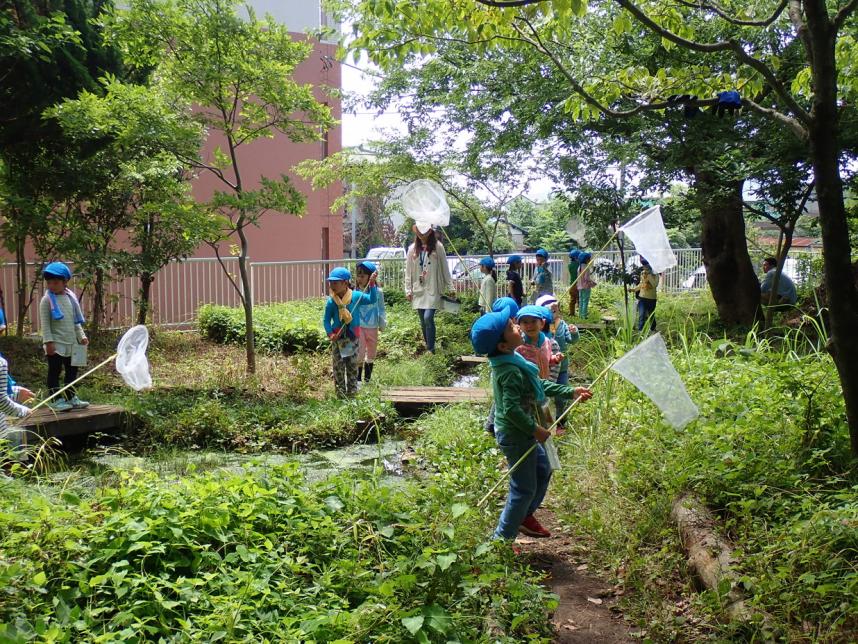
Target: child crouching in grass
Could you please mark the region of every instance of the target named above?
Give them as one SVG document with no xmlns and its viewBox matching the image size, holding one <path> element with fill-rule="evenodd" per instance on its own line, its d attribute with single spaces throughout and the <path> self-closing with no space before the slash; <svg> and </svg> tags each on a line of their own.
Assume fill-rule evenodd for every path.
<svg viewBox="0 0 858 644">
<path fill-rule="evenodd" d="M 326 303 L 323 321 L 325 330 L 332 343 L 332 361 L 334 381 L 337 395 L 342 398 L 353 395 L 357 390 L 357 345 L 360 328 L 354 312 L 363 303 L 375 304 L 377 300 L 377 289 L 374 282 L 377 274 L 370 275 L 368 293 L 351 290 L 351 272 L 342 266 L 332 270 L 327 279 L 329 285 L 330 295 Z"/>
<path fill-rule="evenodd" d="M 371 380 L 377 349 L 379 331 L 386 329 L 386 312 L 383 291 L 380 287 L 376 287 L 377 293 L 377 300 L 374 305 L 368 302 L 360 304 L 357 308 L 358 316 L 358 322 L 360 329 L 358 336 L 357 374 L 357 380 L 367 382 Z M 377 273 L 377 267 L 372 261 L 364 260 L 356 266 L 356 285 L 362 292 L 367 289 L 371 275 Z"/>
<path fill-rule="evenodd" d="M 546 493 L 551 474 L 547 456 L 542 444 L 551 435 L 548 430 L 536 422 L 533 412 L 535 405 L 543 405 L 547 396 L 568 395 L 573 394 L 585 400 L 591 397 L 591 392 L 584 387 L 575 388 L 550 382 L 539 377 L 537 367 L 515 352 L 523 342 L 521 331 L 511 318 L 509 307 L 500 311 L 488 313 L 479 318 L 471 328 L 470 339 L 476 354 L 488 354 L 491 369 L 494 402 L 496 407 L 494 421 L 496 441 L 511 467 L 536 443 L 536 447 L 509 477 L 509 493 L 494 534 L 496 539 L 513 540 L 519 531 L 532 536 L 547 537 L 551 535 L 534 516 Z"/>
</svg>

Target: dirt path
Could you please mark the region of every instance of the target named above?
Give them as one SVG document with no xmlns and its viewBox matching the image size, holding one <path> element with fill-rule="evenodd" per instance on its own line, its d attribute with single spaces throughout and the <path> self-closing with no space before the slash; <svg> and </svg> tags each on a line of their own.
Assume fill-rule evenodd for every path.
<svg viewBox="0 0 858 644">
<path fill-rule="evenodd" d="M 552 512 L 543 508 L 538 513 L 538 518 L 553 535 L 549 538 L 520 537 L 516 542 L 533 567 L 548 572 L 546 584 L 559 598 L 559 605 L 552 618 L 556 634 L 554 642 L 560 644 L 572 643 L 577 644 L 593 643 L 608 644 L 636 642 L 616 606 L 618 599 L 612 586 L 588 572 L 587 567 L 582 561 L 580 546 L 576 546 L 575 540 L 561 532 Z"/>
</svg>

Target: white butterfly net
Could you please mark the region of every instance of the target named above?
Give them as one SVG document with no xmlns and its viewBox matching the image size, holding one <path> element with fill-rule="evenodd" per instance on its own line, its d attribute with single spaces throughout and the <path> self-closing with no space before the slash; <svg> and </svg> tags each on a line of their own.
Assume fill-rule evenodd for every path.
<svg viewBox="0 0 858 644">
<path fill-rule="evenodd" d="M 401 193 L 401 204 L 406 214 L 413 219 L 419 231 L 424 234 L 433 226 L 445 226 L 449 224 L 450 216 L 450 211 L 443 188 L 435 182 L 425 179 L 410 182 Z"/>
<path fill-rule="evenodd" d="M 615 371 L 645 394 L 660 410 L 670 424 L 678 430 L 699 416 L 698 409 L 689 396 L 683 382 L 671 362 L 664 342 L 660 334 L 654 334 L 616 361 L 610 368 Z"/>
<path fill-rule="evenodd" d="M 670 246 L 663 222 L 659 206 L 655 206 L 644 211 L 619 228 L 619 229 L 631 239 L 637 252 L 650 263 L 653 273 L 660 273 L 677 264 L 677 260 Z"/>
<path fill-rule="evenodd" d="M 138 391 L 151 387 L 152 383 L 146 351 L 148 347 L 149 336 L 147 328 L 141 324 L 129 329 L 121 338 L 117 348 L 115 364 L 116 369 L 120 374 L 127 385 Z"/>
</svg>

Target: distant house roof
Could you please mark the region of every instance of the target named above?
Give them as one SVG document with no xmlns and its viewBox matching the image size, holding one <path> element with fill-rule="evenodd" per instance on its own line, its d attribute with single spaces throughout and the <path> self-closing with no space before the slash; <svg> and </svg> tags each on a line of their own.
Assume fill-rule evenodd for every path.
<svg viewBox="0 0 858 644">
<path fill-rule="evenodd" d="M 792 238 L 792 248 L 809 248 L 821 246 L 821 239 L 813 237 L 801 237 L 797 236 Z M 773 246 L 777 246 L 779 239 L 778 237 L 761 237 L 757 239 L 757 243 L 761 245 Z"/>
</svg>

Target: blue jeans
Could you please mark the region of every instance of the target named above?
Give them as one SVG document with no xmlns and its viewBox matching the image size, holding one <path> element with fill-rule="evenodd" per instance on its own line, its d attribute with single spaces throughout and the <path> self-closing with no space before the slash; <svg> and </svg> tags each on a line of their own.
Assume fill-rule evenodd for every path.
<svg viewBox="0 0 858 644">
<path fill-rule="evenodd" d="M 591 291 L 591 289 L 580 289 L 578 293 L 579 293 L 579 316 L 583 319 L 587 318 L 588 312 L 588 308 Z"/>
<path fill-rule="evenodd" d="M 435 309 L 416 309 L 417 312 L 420 319 L 422 334 L 428 351 L 434 353 L 435 347 L 435 342 L 436 330 L 434 318 L 436 311 Z"/>
<path fill-rule="evenodd" d="M 648 318 L 650 321 L 650 329 L 655 332 L 656 328 L 656 320 L 654 314 L 657 302 L 657 300 L 640 298 L 637 301 L 637 330 L 642 331 Z"/>
<path fill-rule="evenodd" d="M 551 476 L 551 471 L 545 451 L 538 443 L 536 448 L 527 458 L 509 477 L 509 493 L 494 534 L 495 539 L 514 540 L 523 519 L 533 513 L 539 508 L 545 496 Z M 512 432 L 500 430 L 497 434 L 497 442 L 511 468 L 534 443 L 534 439 L 524 439 Z"/>
</svg>

